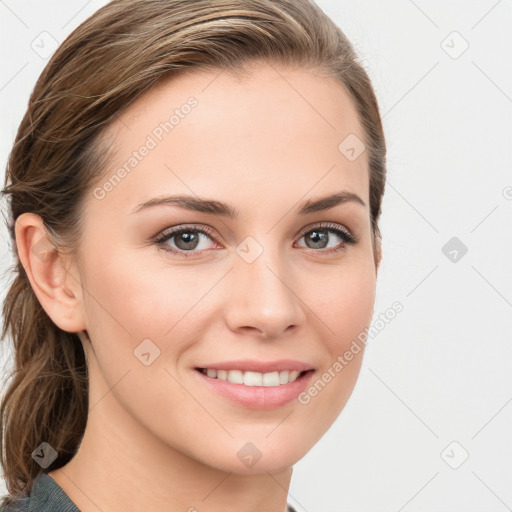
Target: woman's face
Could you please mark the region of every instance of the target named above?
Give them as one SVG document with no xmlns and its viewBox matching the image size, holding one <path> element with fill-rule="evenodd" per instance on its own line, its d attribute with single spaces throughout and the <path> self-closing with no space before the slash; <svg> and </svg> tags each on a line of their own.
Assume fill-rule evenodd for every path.
<svg viewBox="0 0 512 512">
<path fill-rule="evenodd" d="M 319 440 L 339 414 L 355 386 L 364 350 L 358 350 L 349 362 L 344 355 L 371 320 L 376 282 L 376 269 L 370 228 L 368 159 L 361 142 L 364 136 L 354 105 L 339 82 L 302 70 L 291 70 L 259 63 L 252 74 L 239 79 L 226 72 L 191 72 L 161 83 L 125 110 L 105 135 L 114 136 L 115 154 L 102 180 L 94 185 L 86 199 L 79 277 L 83 287 L 83 316 L 93 349 L 85 345 L 90 369 L 91 397 L 103 387 L 120 406 L 112 419 L 122 432 L 122 422 L 135 421 L 152 440 L 205 464 L 236 473 L 274 471 L 294 465 Z M 292 384 L 286 370 L 307 371 Z M 314 202 L 337 194 L 343 201 L 328 200 L 308 209 Z M 205 376 L 198 368 L 211 369 Z"/>
</svg>

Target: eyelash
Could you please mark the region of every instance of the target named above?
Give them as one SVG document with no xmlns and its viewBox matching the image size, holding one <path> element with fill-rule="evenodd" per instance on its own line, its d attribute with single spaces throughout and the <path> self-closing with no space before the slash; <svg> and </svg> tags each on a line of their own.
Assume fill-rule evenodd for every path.
<svg viewBox="0 0 512 512">
<path fill-rule="evenodd" d="M 194 225 L 185 225 L 178 228 L 173 228 L 169 230 L 165 231 L 153 238 L 153 242 L 157 245 L 159 249 L 172 253 L 184 258 L 191 257 L 189 254 L 199 253 L 202 251 L 185 251 L 172 248 L 164 243 L 175 236 L 185 232 L 196 232 L 204 234 L 211 238 L 214 238 L 214 233 L 212 229 L 207 226 L 199 228 Z M 299 239 L 311 232 L 317 230 L 327 231 L 333 233 L 343 240 L 342 244 L 337 247 L 324 250 L 320 249 L 319 250 L 309 249 L 315 252 L 319 252 L 323 254 L 331 254 L 346 250 L 348 245 L 354 245 L 358 242 L 358 238 L 347 230 L 340 229 L 337 224 L 325 222 L 309 228 L 301 233 Z"/>
</svg>

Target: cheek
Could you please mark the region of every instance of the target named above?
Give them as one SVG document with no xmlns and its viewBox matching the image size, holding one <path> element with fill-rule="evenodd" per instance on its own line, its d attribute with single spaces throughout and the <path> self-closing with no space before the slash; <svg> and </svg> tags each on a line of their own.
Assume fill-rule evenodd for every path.
<svg viewBox="0 0 512 512">
<path fill-rule="evenodd" d="M 118 255 L 112 251 L 112 257 L 99 268 L 85 269 L 84 287 L 88 290 L 86 305 L 88 331 L 94 347 L 94 356 L 98 366 L 94 368 L 96 386 L 90 392 L 95 395 L 92 401 L 97 401 L 110 390 L 124 409 L 137 419 L 148 418 L 146 427 L 150 429 L 159 425 L 180 424 L 180 420 L 175 417 L 175 411 L 196 418 L 198 411 L 186 391 L 171 377 L 176 374 L 175 368 L 181 354 L 193 343 L 199 332 L 193 307 L 214 282 L 205 282 L 198 286 L 198 278 L 194 273 L 160 268 L 144 269 L 143 257 L 139 259 Z M 154 411 L 159 411 L 159 421 L 155 422 Z M 144 353 L 150 353 L 144 363 Z"/>
<path fill-rule="evenodd" d="M 327 339 L 331 355 L 337 354 L 355 337 L 368 326 L 372 317 L 375 299 L 376 277 L 373 262 L 369 258 L 355 261 L 343 266 L 337 271 L 328 273 L 322 280 L 317 280 L 317 286 L 315 294 L 310 294 L 311 302 L 315 304 L 315 312 L 326 326 Z"/>
<path fill-rule="evenodd" d="M 313 429 L 317 429 L 313 436 L 320 436 L 328 425 L 335 420 L 347 402 L 355 386 L 360 370 L 365 349 L 364 336 L 372 318 L 375 296 L 376 275 L 371 263 L 360 260 L 358 264 L 351 265 L 331 277 L 327 286 L 323 287 L 322 299 L 317 302 L 315 312 L 328 328 L 324 328 L 323 347 L 326 355 L 323 366 L 304 394 L 299 398 L 299 402 L 304 406 L 311 418 L 319 418 L 319 421 L 310 423 Z"/>
<path fill-rule="evenodd" d="M 87 273 L 86 287 L 91 291 L 88 303 L 92 323 L 102 322 L 102 333 L 111 329 L 120 333 L 121 338 L 128 337 L 135 343 L 145 338 L 163 339 L 171 335 L 175 325 L 181 330 L 186 324 L 177 324 L 200 298 L 203 286 L 198 283 L 197 275 L 187 270 L 183 271 L 178 268 L 171 272 L 170 268 L 150 267 L 144 262 L 151 259 L 142 251 L 138 258 L 121 255 L 111 258 L 98 270 L 91 269 Z"/>
</svg>

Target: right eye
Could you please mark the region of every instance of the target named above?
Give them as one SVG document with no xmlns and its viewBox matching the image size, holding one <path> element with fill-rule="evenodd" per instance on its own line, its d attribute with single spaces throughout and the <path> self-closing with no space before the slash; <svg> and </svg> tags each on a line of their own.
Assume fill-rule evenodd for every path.
<svg viewBox="0 0 512 512">
<path fill-rule="evenodd" d="M 193 253 L 200 252 L 208 247 L 200 247 L 202 238 L 211 240 L 213 236 L 213 230 L 206 226 L 202 228 L 197 228 L 193 226 L 181 226 L 166 230 L 155 237 L 155 243 L 163 250 L 185 257 L 189 257 L 188 253 Z M 174 247 L 167 242 L 173 240 Z"/>
</svg>

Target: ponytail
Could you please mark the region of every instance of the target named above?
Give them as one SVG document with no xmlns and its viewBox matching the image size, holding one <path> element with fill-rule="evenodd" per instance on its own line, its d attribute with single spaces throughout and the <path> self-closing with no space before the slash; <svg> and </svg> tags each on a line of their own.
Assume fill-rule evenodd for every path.
<svg viewBox="0 0 512 512">
<path fill-rule="evenodd" d="M 10 333 L 14 350 L 14 367 L 8 378 L 12 379 L 2 393 L 0 405 L 0 433 L 1 463 L 5 473 L 7 490 L 14 497 L 20 497 L 31 490 L 33 481 L 42 470 L 48 472 L 64 465 L 74 456 L 84 432 L 87 416 L 88 379 L 84 351 L 79 338 L 76 334 L 63 331 L 56 326 L 43 309 L 33 291 L 22 265 L 18 263 L 16 277 L 9 290 L 3 304 L 4 325 L 2 335 L 3 341 Z M 42 460 L 41 443 L 48 443 L 58 456 L 47 467 L 43 467 L 51 460 L 47 458 L 48 452 L 54 453 L 44 445 L 47 452 Z"/>
</svg>

